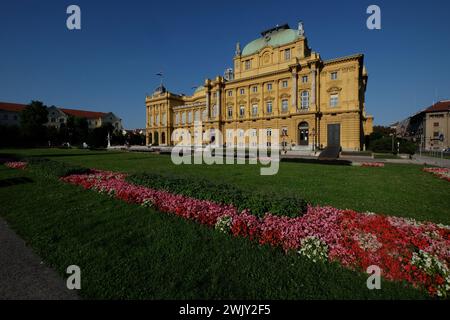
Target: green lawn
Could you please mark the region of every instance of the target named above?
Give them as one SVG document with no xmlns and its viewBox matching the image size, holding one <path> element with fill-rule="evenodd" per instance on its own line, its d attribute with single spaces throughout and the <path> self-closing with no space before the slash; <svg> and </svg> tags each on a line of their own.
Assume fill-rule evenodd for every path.
<svg viewBox="0 0 450 320">
<path fill-rule="evenodd" d="M 293 163 L 281 163 L 278 174 L 273 176 L 260 176 L 258 165 L 173 165 L 170 157 L 143 153 L 137 153 L 52 149 L 34 149 L 32 150 L 0 150 L 0 153 L 11 153 L 23 155 L 44 156 L 56 160 L 97 168 L 128 172 L 139 172 L 143 171 L 160 173 L 169 172 L 184 175 L 199 176 L 217 181 L 229 182 L 251 190 L 269 190 L 283 192 L 297 192 L 312 204 L 331 205 L 338 208 L 348 208 L 360 211 L 368 211 L 393 215 L 411 217 L 418 219 L 450 224 L 450 184 L 430 174 L 421 171 L 422 167 L 414 165 L 386 164 L 384 168 L 374 168 Z"/>
<path fill-rule="evenodd" d="M 367 299 L 372 298 L 395 299 L 425 299 L 423 293 L 400 284 L 383 281 L 381 290 L 367 290 L 365 274 L 348 271 L 335 264 L 314 264 L 294 254 L 285 255 L 281 250 L 259 246 L 245 239 L 234 238 L 203 226 L 169 215 L 153 211 L 49 178 L 43 178 L 28 170 L 13 170 L 0 165 L 0 213 L 10 224 L 45 261 L 63 275 L 67 265 L 77 264 L 81 269 L 82 283 L 81 296 L 86 298 L 171 299 L 248 299 Z M 105 153 L 99 156 L 83 152 L 60 152 L 61 157 L 55 153 L 52 157 L 96 167 L 125 170 L 170 170 L 166 158 L 136 154 L 117 154 Z M 257 185 L 258 177 L 252 175 L 253 169 L 231 168 L 225 179 L 233 180 L 242 184 Z M 289 170 L 305 178 L 310 166 L 296 165 L 283 166 L 281 173 L 285 180 L 290 177 L 282 171 Z M 206 175 L 213 177 L 224 173 L 223 169 L 211 167 L 206 170 Z M 280 185 L 283 179 L 270 179 Z M 320 174 L 320 168 L 313 170 L 315 174 Z M 344 183 L 336 192 L 347 187 Z M 325 167 L 321 170 L 339 170 Z M 301 184 L 296 183 L 294 188 L 300 188 Z M 261 183 L 260 188 L 270 187 Z M 338 178 L 329 177 L 328 182 Z M 195 174 L 196 168 L 189 174 Z"/>
</svg>

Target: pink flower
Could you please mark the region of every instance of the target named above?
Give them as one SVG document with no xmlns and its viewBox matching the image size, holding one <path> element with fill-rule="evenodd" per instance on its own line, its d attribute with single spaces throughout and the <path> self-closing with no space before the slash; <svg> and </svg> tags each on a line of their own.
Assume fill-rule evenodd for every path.
<svg viewBox="0 0 450 320">
<path fill-rule="evenodd" d="M 18 161 L 16 162 L 8 162 L 4 163 L 4 165 L 10 168 L 23 170 L 24 169 L 26 168 L 27 164 L 27 162 L 24 162 Z"/>
</svg>

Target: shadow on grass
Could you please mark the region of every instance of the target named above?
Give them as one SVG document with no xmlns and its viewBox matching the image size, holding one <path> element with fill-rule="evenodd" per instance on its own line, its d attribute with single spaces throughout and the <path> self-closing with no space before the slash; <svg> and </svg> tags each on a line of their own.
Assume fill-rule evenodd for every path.
<svg viewBox="0 0 450 320">
<path fill-rule="evenodd" d="M 27 177 L 12 177 L 14 178 L 1 179 L 0 182 L 0 188 L 7 187 L 15 185 L 30 183 L 34 182 L 33 181 L 33 180 Z"/>
</svg>

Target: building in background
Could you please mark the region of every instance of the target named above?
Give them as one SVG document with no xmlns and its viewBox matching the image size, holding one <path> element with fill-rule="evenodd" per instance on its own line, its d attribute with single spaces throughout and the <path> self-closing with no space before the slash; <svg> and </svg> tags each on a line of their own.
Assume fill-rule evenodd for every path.
<svg viewBox="0 0 450 320">
<path fill-rule="evenodd" d="M 87 119 L 90 130 L 91 129 L 100 127 L 105 124 L 111 124 L 115 129 L 119 130 L 123 130 L 121 119 L 117 117 L 114 113 L 110 112 L 107 113 L 81 110 L 62 108 L 53 107 L 49 107 L 48 110 L 49 114 L 48 115 L 49 120 L 48 125 L 51 126 L 59 127 L 63 124 L 66 124 L 69 116 Z"/>
<path fill-rule="evenodd" d="M 24 109 L 24 105 L 20 104 L 10 103 L 0 102 L 0 125 L 9 126 L 19 126 L 20 124 L 20 112 Z"/>
<path fill-rule="evenodd" d="M 288 146 L 300 150 L 311 150 L 318 147 L 341 146 L 343 150 L 364 150 L 364 137 L 372 132 L 373 117 L 365 113 L 365 94 L 368 77 L 364 64 L 364 56 L 360 54 L 329 60 L 322 60 L 319 54 L 309 48 L 302 24 L 300 22 L 297 30 L 291 29 L 287 24 L 264 31 L 259 38 L 247 44 L 243 49 L 237 43 L 234 59 L 234 69 L 226 69 L 224 77 L 218 76 L 214 79 L 206 79 L 203 85 L 199 85 L 191 97 L 170 92 L 161 84 L 152 95 L 146 97 L 146 111 L 147 119 L 146 132 L 148 144 L 169 145 L 175 143 L 171 139 L 172 132 L 178 128 L 188 129 L 193 142 L 200 134 L 214 140 L 217 130 L 221 131 L 225 138 L 226 129 L 234 129 L 240 132 L 248 131 L 257 136 L 262 128 L 271 144 L 271 129 L 280 129 L 280 145 Z M 195 132 L 194 123 L 202 121 L 203 132 Z"/>
<path fill-rule="evenodd" d="M 100 127 L 105 124 L 110 123 L 116 130 L 123 130 L 121 119 L 117 117 L 114 113 L 110 112 L 107 113 L 63 108 L 53 107 L 48 107 L 48 126 L 53 126 L 59 128 L 62 124 L 66 124 L 69 116 L 87 119 L 89 127 L 91 129 Z M 20 125 L 20 112 L 25 109 L 27 105 L 11 103 L 0 102 L 0 125 Z"/>
<path fill-rule="evenodd" d="M 406 119 L 392 125 L 396 131 L 396 135 L 400 137 L 405 138 L 417 143 L 423 150 L 441 150 L 450 148 L 450 141 L 449 137 L 450 133 L 450 100 L 442 100 Z"/>
</svg>

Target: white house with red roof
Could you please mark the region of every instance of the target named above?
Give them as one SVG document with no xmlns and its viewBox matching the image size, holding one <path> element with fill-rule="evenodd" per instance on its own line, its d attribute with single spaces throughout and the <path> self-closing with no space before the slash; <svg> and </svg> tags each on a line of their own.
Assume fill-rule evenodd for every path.
<svg viewBox="0 0 450 320">
<path fill-rule="evenodd" d="M 59 128 L 61 125 L 67 123 L 67 119 L 71 116 L 87 119 L 89 127 L 90 129 L 96 128 L 108 123 L 112 124 L 118 131 L 123 129 L 121 119 L 111 112 L 102 112 L 90 111 L 74 109 L 60 108 L 53 106 L 48 108 L 48 126 L 54 126 Z M 20 112 L 26 108 L 26 105 L 13 103 L 0 102 L 0 125 L 6 125 L 10 126 L 15 125 L 20 126 Z"/>
</svg>

